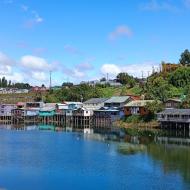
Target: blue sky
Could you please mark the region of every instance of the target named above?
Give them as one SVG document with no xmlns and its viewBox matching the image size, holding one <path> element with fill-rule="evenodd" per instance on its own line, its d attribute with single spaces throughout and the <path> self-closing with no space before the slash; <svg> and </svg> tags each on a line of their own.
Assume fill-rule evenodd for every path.
<svg viewBox="0 0 190 190">
<path fill-rule="evenodd" d="M 153 67 L 158 68 L 161 61 L 168 61 L 177 63 L 180 55 L 184 49 L 188 49 L 190 45 L 190 29 L 189 25 L 190 15 L 190 0 L 104 0 L 57 0 L 53 1 L 25 0 L 0 0 L 0 77 L 5 76 L 14 81 L 27 82 L 38 85 L 43 83 L 48 85 L 49 71 L 52 70 L 53 74 L 53 81 L 54 85 L 60 84 L 66 81 L 71 81 L 77 83 L 83 80 L 87 81 L 99 78 L 105 76 L 108 72 L 110 78 L 114 77 L 118 72 L 124 71 L 135 76 L 141 76 L 142 70 L 145 76 Z"/>
</svg>

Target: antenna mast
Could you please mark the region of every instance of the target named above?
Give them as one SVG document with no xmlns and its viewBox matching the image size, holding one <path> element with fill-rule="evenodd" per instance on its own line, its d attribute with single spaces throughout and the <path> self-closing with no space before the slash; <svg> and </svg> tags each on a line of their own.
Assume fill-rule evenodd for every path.
<svg viewBox="0 0 190 190">
<path fill-rule="evenodd" d="M 52 71 L 50 71 L 50 90 L 52 86 Z"/>
</svg>

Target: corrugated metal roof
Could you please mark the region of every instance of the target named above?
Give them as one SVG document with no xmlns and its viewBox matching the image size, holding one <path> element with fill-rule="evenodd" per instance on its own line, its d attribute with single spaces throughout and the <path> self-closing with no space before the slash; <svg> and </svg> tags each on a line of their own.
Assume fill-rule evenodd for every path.
<svg viewBox="0 0 190 190">
<path fill-rule="evenodd" d="M 106 101 L 104 102 L 107 103 L 122 103 L 127 101 L 130 97 L 131 96 L 114 96 L 112 97 Z"/>
<path fill-rule="evenodd" d="M 55 108 L 53 107 L 44 107 L 40 109 L 40 112 L 48 112 L 46 111 L 50 112 L 55 110 Z"/>
<path fill-rule="evenodd" d="M 168 115 L 172 114 L 170 115 L 190 115 L 190 109 L 177 109 L 169 108 L 171 109 L 165 109 L 164 111 L 157 113 L 159 114 L 163 114 Z"/>
<path fill-rule="evenodd" d="M 126 104 L 125 107 L 143 107 L 148 103 L 150 103 L 154 101 L 155 100 L 134 100 L 136 101 L 132 101 Z"/>
<path fill-rule="evenodd" d="M 165 102 L 172 101 L 181 103 L 183 101 L 180 99 L 176 98 L 172 98 L 170 99 L 169 99 Z"/>
<path fill-rule="evenodd" d="M 98 112 L 113 112 L 118 111 L 119 113 L 119 109 L 118 108 L 110 107 L 112 108 L 108 107 L 103 107 L 101 108 L 93 111 Z"/>
<path fill-rule="evenodd" d="M 99 104 L 103 103 L 107 100 L 109 99 L 107 98 L 92 98 L 84 102 L 84 104 Z"/>
<path fill-rule="evenodd" d="M 66 104 L 71 104 L 82 105 L 84 103 L 80 102 L 75 102 L 69 101 L 65 101 Z"/>
</svg>

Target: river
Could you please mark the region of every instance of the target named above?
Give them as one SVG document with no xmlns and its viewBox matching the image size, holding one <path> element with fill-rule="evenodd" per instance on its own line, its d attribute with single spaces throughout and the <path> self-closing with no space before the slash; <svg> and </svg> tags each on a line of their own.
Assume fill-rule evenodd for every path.
<svg viewBox="0 0 190 190">
<path fill-rule="evenodd" d="M 138 190 L 160 190 L 164 189 L 171 190 L 186 190 L 190 189 L 190 147 L 182 145 L 149 143 L 145 145 L 146 151 L 127 155 L 123 154 L 118 151 L 118 147 L 122 142 L 106 141 L 103 135 L 85 135 L 81 133 L 67 132 L 58 132 L 42 130 L 14 130 L 0 129 L 0 189 L 5 190 L 64 190 L 74 189 L 109 190 L 131 189 Z"/>
</svg>

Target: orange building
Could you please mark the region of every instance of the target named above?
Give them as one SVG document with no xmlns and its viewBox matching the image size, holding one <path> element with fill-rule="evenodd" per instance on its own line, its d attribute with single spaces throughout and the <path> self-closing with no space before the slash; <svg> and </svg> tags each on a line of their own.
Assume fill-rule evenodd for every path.
<svg viewBox="0 0 190 190">
<path fill-rule="evenodd" d="M 182 66 L 179 64 L 163 63 L 162 64 L 162 72 L 167 73 L 165 72 L 170 72 L 174 71 L 178 68 Z"/>
<path fill-rule="evenodd" d="M 148 115 L 149 113 L 149 112 L 146 108 L 146 104 L 150 102 L 152 102 L 155 100 L 134 100 L 136 101 L 132 101 L 130 102 L 124 106 L 124 110 L 125 116 L 136 115 L 142 115 L 140 116 Z"/>
</svg>

